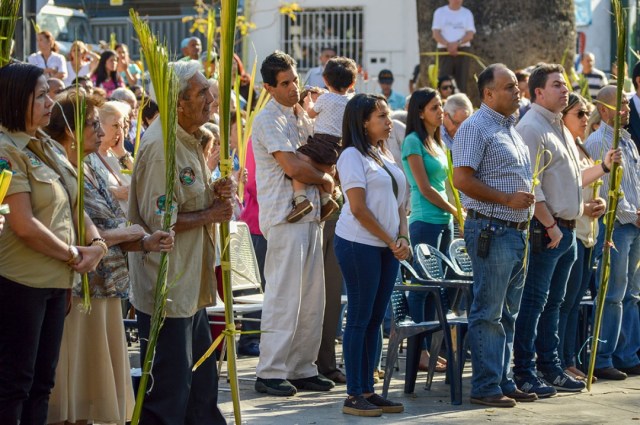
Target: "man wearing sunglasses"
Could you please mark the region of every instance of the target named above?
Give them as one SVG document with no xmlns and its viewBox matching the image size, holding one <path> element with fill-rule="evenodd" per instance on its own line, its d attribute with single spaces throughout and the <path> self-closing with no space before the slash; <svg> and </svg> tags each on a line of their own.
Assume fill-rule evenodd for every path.
<svg viewBox="0 0 640 425">
<path fill-rule="evenodd" d="M 438 91 L 443 102 L 450 96 L 456 93 L 456 86 L 454 78 L 449 75 L 445 75 L 447 76 L 442 76 L 438 78 L 438 82 L 437 87 Z"/>
</svg>

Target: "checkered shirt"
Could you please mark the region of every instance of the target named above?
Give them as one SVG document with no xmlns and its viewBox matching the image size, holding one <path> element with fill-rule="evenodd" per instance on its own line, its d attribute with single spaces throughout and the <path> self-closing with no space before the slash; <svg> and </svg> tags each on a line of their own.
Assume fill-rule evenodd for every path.
<svg viewBox="0 0 640 425">
<path fill-rule="evenodd" d="M 529 153 L 527 148 L 514 126 L 516 120 L 514 116 L 506 117 L 482 104 L 479 110 L 463 123 L 455 135 L 452 153 L 454 167 L 469 167 L 475 170 L 475 177 L 492 188 L 505 193 L 514 193 L 518 191 L 531 192 L 532 176 Z M 485 215 L 508 221 L 521 222 L 527 220 L 529 209 L 516 210 L 501 204 L 488 203 L 474 199 L 462 193 L 462 201 L 465 208 L 474 210 Z"/>
</svg>

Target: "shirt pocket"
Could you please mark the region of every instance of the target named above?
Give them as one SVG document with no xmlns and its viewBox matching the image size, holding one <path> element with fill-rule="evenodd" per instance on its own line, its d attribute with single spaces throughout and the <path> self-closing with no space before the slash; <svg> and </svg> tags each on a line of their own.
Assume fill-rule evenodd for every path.
<svg viewBox="0 0 640 425">
<path fill-rule="evenodd" d="M 179 176 L 179 197 L 178 202 L 179 206 L 179 212 L 191 212 L 203 210 L 208 206 L 207 201 L 210 197 L 207 193 L 210 189 L 205 185 L 203 180 L 204 176 L 200 174 L 195 174 L 190 168 L 185 177 L 184 173 L 184 169 L 179 172 L 184 175 Z"/>
<path fill-rule="evenodd" d="M 34 167 L 30 170 L 31 190 L 31 201 L 34 211 L 40 210 L 44 208 L 53 206 L 61 202 L 68 203 L 68 196 L 66 190 L 60 181 L 60 177 L 55 171 L 44 165 Z"/>
</svg>

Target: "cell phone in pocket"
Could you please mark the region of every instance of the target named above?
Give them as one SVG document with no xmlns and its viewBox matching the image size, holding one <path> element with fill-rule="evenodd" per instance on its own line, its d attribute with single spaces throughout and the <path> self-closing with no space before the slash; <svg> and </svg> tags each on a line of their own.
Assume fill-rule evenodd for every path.
<svg viewBox="0 0 640 425">
<path fill-rule="evenodd" d="M 478 257 L 482 258 L 486 258 L 489 254 L 492 236 L 492 232 L 489 228 L 481 229 L 478 240 L 477 252 L 476 253 Z"/>
</svg>

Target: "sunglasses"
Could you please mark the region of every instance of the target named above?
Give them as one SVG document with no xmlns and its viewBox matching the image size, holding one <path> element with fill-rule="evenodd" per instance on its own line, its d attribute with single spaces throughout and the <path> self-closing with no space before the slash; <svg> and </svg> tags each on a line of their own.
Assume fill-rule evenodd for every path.
<svg viewBox="0 0 640 425">
<path fill-rule="evenodd" d="M 575 113 L 575 114 L 579 120 L 585 117 L 589 118 L 590 116 L 590 112 L 585 110 L 580 110 Z"/>
<path fill-rule="evenodd" d="M 439 89 L 444 90 L 453 90 L 453 85 L 444 85 Z"/>
</svg>

